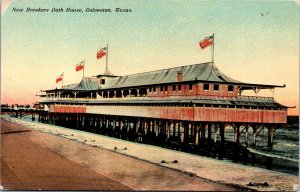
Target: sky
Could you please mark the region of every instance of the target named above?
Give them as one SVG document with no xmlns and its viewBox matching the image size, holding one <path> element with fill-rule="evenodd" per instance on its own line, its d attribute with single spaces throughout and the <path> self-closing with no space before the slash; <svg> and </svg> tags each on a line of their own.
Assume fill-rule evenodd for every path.
<svg viewBox="0 0 300 192">
<path fill-rule="evenodd" d="M 206 37 L 214 34 L 215 38 L 214 51 L 214 63 L 225 74 L 235 79 L 249 83 L 280 85 L 286 84 L 285 88 L 275 89 L 274 95 L 276 101 L 287 106 L 297 106 L 288 110 L 290 115 L 299 115 L 299 3 L 291 1 L 222 1 L 176 0 L 109 0 L 105 1 L 95 0 L 4 0 L 6 4 L 2 5 L 1 22 L 1 103 L 32 104 L 40 99 L 36 95 L 42 90 L 62 87 L 60 83 L 56 84 L 55 79 L 64 71 L 64 84 L 79 83 L 82 77 L 82 72 L 75 72 L 75 65 L 85 59 L 85 76 L 92 76 L 105 72 L 105 59 L 96 60 L 96 51 L 109 44 L 108 61 L 109 70 L 116 75 L 125 75 L 211 61 L 211 48 L 201 50 L 198 43 Z M 85 12 L 86 8 L 108 8 L 113 11 L 108 13 Z M 50 9 L 49 12 L 26 12 L 26 8 L 39 9 Z M 271 90 L 263 90 L 257 95 L 262 96 L 273 96 Z M 68 8 L 83 9 L 80 13 L 65 12 Z M 115 8 L 130 9 L 133 12 L 115 12 Z M 52 12 L 51 8 L 63 8 L 64 12 Z M 24 9 L 23 12 L 17 12 L 12 9 Z"/>
</svg>

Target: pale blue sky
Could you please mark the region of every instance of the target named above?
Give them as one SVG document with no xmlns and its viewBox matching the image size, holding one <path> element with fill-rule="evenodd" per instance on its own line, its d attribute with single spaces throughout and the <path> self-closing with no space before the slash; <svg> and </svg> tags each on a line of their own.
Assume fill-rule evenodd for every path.
<svg viewBox="0 0 300 192">
<path fill-rule="evenodd" d="M 125 1 L 75 0 L 15 0 L 1 17 L 1 35 L 2 99 L 13 98 L 20 100 L 20 90 L 29 101 L 38 99 L 33 97 L 41 89 L 55 88 L 55 79 L 61 72 L 65 73 L 65 84 L 79 82 L 81 78 L 81 72 L 75 72 L 75 65 L 85 58 L 86 62 L 86 76 L 96 75 L 103 72 L 105 68 L 105 59 L 96 60 L 96 50 L 109 44 L 109 70 L 117 75 L 123 75 L 210 61 L 210 48 L 200 50 L 198 42 L 207 36 L 215 34 L 215 64 L 226 74 L 241 81 L 268 84 L 287 84 L 287 88 L 276 91 L 275 99 L 284 104 L 298 106 L 299 82 L 299 5 L 291 1 L 210 1 L 188 0 L 183 1 L 169 0 L 157 0 L 147 1 L 137 0 Z M 19 8 L 82 8 L 112 8 L 112 13 L 21 13 L 12 12 L 12 7 Z M 133 13 L 115 13 L 114 8 L 131 8 Z"/>
</svg>

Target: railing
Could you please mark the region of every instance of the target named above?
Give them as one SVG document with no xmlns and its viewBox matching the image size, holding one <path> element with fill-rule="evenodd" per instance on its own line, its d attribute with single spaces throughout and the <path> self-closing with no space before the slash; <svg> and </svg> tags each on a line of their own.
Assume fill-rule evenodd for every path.
<svg viewBox="0 0 300 192">
<path fill-rule="evenodd" d="M 106 101 L 127 100 L 137 100 L 158 99 L 182 99 L 186 98 L 191 99 L 200 99 L 221 100 L 234 100 L 254 102 L 273 102 L 275 98 L 271 97 L 253 96 L 221 96 L 223 97 L 217 96 L 212 96 L 194 95 L 192 96 L 188 95 L 190 96 L 167 96 L 169 97 L 161 96 L 143 96 L 135 97 L 137 96 L 128 97 L 130 96 L 124 97 L 103 98 L 59 98 L 55 97 L 41 98 L 41 102 L 52 102 L 67 101 L 86 102 L 93 101 L 91 102 L 100 101 Z"/>
<path fill-rule="evenodd" d="M 45 111 L 45 109 L 28 108 L 21 107 L 2 107 L 0 108 L 1 112 L 13 111 L 17 111 L 30 112 L 41 111 Z"/>
</svg>

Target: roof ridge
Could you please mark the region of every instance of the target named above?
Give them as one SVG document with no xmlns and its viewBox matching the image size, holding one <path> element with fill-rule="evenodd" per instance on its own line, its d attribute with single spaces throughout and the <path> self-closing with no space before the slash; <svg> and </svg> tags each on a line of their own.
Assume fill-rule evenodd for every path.
<svg viewBox="0 0 300 192">
<path fill-rule="evenodd" d="M 196 65 L 211 64 L 215 65 L 214 64 L 213 62 L 207 62 L 205 63 L 199 63 L 187 65 L 174 67 L 170 68 L 161 69 L 152 71 L 144 72 L 136 73 L 127 75 L 117 76 L 120 77 L 131 76 L 135 75 L 139 75 L 147 73 L 156 72 L 160 72 L 166 70 L 171 70 L 176 68 L 180 68 Z"/>
</svg>

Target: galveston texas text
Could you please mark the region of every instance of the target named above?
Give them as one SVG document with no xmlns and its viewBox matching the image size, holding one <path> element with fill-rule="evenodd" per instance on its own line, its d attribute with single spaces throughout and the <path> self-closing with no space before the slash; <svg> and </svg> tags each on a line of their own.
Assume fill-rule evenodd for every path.
<svg viewBox="0 0 300 192">
<path fill-rule="evenodd" d="M 113 8 L 115 9 L 107 8 L 84 8 L 86 9 L 78 8 L 40 8 L 33 8 L 27 7 L 26 9 L 13 7 L 12 10 L 12 12 L 37 12 L 41 13 L 54 12 L 52 13 L 59 12 L 78 12 L 76 13 L 84 12 L 97 13 L 95 12 L 104 13 L 108 13 L 115 12 L 126 13 L 133 12 L 133 10 L 129 8 Z"/>
</svg>

